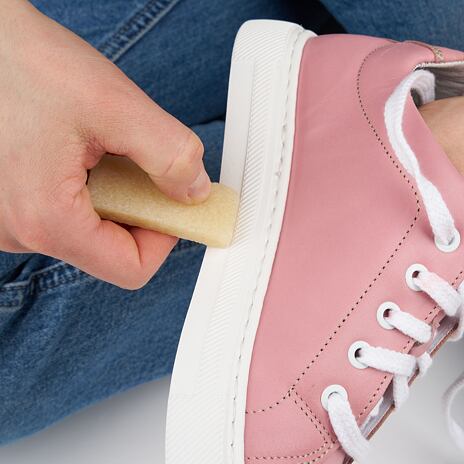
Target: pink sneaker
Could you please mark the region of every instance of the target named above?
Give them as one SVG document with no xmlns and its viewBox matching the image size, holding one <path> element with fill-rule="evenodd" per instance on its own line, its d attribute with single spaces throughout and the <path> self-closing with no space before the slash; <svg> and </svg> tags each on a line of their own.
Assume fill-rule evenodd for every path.
<svg viewBox="0 0 464 464">
<path fill-rule="evenodd" d="M 268 21 L 247 22 L 238 33 L 233 57 L 221 181 L 241 192 L 241 203 L 234 243 L 229 249 L 207 251 L 181 339 L 172 382 L 167 427 L 167 464 L 286 464 L 339 463 L 365 459 L 369 438 L 394 406 L 399 406 L 408 396 L 408 385 L 418 372 L 424 373 L 431 361 L 430 356 L 447 338 L 462 336 L 462 293 L 457 289 L 464 277 L 464 250 L 459 233 L 464 224 L 464 180 L 454 168 L 421 117 L 415 105 L 464 91 L 464 53 L 413 42 L 398 43 L 390 40 L 360 36 L 338 35 L 318 37 L 294 24 Z"/>
</svg>

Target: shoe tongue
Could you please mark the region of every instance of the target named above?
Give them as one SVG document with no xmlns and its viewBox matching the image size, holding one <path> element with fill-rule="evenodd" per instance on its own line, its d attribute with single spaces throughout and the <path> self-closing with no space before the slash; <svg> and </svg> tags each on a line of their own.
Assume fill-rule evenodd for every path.
<svg viewBox="0 0 464 464">
<path fill-rule="evenodd" d="M 464 61 L 451 66 L 444 66 L 446 65 L 431 67 L 427 68 L 435 75 L 436 85 L 436 99 L 441 99 L 458 96 L 462 96 L 464 92 Z"/>
</svg>

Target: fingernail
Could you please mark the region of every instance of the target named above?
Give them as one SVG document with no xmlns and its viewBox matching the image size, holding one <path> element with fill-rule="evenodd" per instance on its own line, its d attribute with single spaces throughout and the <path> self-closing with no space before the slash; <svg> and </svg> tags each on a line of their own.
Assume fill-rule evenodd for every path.
<svg viewBox="0 0 464 464">
<path fill-rule="evenodd" d="M 196 202 L 200 202 L 206 199 L 209 195 L 211 187 L 211 183 L 209 177 L 204 169 L 202 169 L 198 176 L 193 183 L 189 186 L 188 191 L 188 196 L 192 201 Z"/>
</svg>

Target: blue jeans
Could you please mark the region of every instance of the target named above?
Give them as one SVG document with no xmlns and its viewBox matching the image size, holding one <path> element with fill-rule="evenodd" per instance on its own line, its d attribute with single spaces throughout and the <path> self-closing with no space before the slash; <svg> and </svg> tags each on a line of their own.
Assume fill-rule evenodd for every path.
<svg viewBox="0 0 464 464">
<path fill-rule="evenodd" d="M 137 291 L 126 291 L 96 279 L 67 264 L 42 255 L 0 253 L 0 445 L 37 431 L 81 408 L 136 385 L 168 374 L 172 367 L 179 336 L 198 273 L 204 251 L 202 246 L 181 240 L 158 273 L 144 288 Z M 32 0 L 34 4 L 45 13 L 80 35 L 113 61 L 157 102 L 197 132 L 204 142 L 206 167 L 212 178 L 217 180 L 220 168 L 229 63 L 234 37 L 241 23 L 252 18 L 275 18 L 299 22 L 318 32 L 338 31 L 339 26 L 318 3 L 310 2 L 306 8 L 299 0 L 113 0 Z M 421 17 L 399 15 L 397 22 L 392 12 L 397 7 L 401 12 L 407 2 L 378 0 L 351 2 L 339 0 L 325 0 L 325 4 L 350 31 L 366 31 L 396 38 L 415 38 L 458 47 L 463 25 L 453 7 L 459 1 L 435 2 L 424 0 L 415 2 L 415 12 L 421 12 Z"/>
</svg>

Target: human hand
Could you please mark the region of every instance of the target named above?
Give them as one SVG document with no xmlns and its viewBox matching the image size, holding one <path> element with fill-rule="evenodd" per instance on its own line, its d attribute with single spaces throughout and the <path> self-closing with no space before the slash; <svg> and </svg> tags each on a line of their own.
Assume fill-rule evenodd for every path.
<svg viewBox="0 0 464 464">
<path fill-rule="evenodd" d="M 433 133 L 435 137 L 459 172 L 464 175 L 464 97 L 460 96 L 436 100 L 420 107 L 419 110 L 426 123 Z"/>
<path fill-rule="evenodd" d="M 105 152 L 129 157 L 144 169 L 163 192 L 173 198 L 187 203 L 201 201 L 209 195 L 210 182 L 202 164 L 203 147 L 198 137 L 174 118 L 161 109 L 113 64 L 80 38 L 40 13 L 24 0 L 0 0 L 0 250 L 12 252 L 36 252 L 59 258 L 99 278 L 128 289 L 140 288 L 153 276 L 178 239 L 135 227 L 125 228 L 112 222 L 101 220 L 92 207 L 86 185 L 87 171 L 96 165 Z"/>
</svg>

